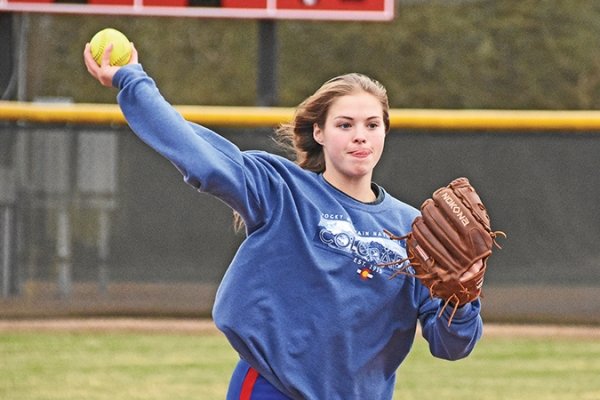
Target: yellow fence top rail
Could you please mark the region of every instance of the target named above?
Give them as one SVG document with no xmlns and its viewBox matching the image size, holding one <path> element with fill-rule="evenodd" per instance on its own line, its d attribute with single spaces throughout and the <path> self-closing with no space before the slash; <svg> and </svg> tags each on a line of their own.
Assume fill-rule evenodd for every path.
<svg viewBox="0 0 600 400">
<path fill-rule="evenodd" d="M 430 109 L 392 109 L 390 112 L 391 128 L 402 129 L 510 130 L 600 130 L 600 111 L 575 110 L 571 111 L 531 110 L 452 110 Z M 38 123 L 109 124 L 125 124 L 126 122 L 117 104 L 87 104 L 28 102 L 0 101 L 0 121 L 18 121 Z M 175 107 L 187 120 L 206 125 L 246 127 L 262 127 L 275 126 L 288 121 L 293 117 L 294 109 L 283 107 L 239 107 L 217 106 L 197 106 L 181 105 Z"/>
</svg>

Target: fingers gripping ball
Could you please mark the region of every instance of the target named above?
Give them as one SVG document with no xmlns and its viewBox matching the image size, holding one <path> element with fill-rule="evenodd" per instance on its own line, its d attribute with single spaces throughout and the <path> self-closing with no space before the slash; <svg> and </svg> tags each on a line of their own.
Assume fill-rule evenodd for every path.
<svg viewBox="0 0 600 400">
<path fill-rule="evenodd" d="M 414 220 L 411 231 L 407 236 L 397 237 L 390 233 L 391 239 L 406 240 L 409 264 L 404 264 L 405 260 L 399 261 L 405 265 L 396 272 L 409 274 L 407 268 L 412 265 L 415 276 L 429 289 L 432 296 L 443 299 L 445 303 L 440 313 L 452 303 L 453 311 L 449 319 L 449 325 L 458 307 L 475 300 L 480 296 L 488 259 L 491 254 L 497 235 L 506 236 L 501 232 L 491 231 L 489 216 L 479 196 L 466 178 L 458 178 L 445 187 L 436 190 L 430 199 L 426 200 L 421 207 L 421 215 Z M 480 263 L 481 267 L 478 272 L 466 274 L 476 263 Z"/>
<path fill-rule="evenodd" d="M 100 65 L 104 51 L 109 44 L 112 43 L 113 47 L 110 58 L 110 65 L 119 66 L 127 64 L 130 60 L 132 51 L 131 44 L 127 37 L 124 34 L 117 30 L 112 28 L 107 28 L 100 31 L 93 36 L 90 42 L 90 46 L 93 58 Z"/>
</svg>

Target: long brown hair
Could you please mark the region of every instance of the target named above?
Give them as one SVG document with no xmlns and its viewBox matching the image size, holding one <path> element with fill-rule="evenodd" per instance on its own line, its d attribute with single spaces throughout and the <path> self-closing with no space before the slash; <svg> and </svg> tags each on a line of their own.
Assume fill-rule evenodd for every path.
<svg viewBox="0 0 600 400">
<path fill-rule="evenodd" d="M 389 103 L 386 88 L 377 81 L 365 75 L 358 73 L 350 73 L 332 78 L 326 82 L 312 95 L 307 98 L 297 107 L 292 121 L 281 125 L 275 130 L 275 139 L 282 148 L 294 157 L 297 164 L 304 169 L 320 173 L 325 171 L 325 163 L 322 146 L 316 142 L 313 136 L 314 123 L 323 129 L 329 110 L 332 104 L 337 98 L 359 92 L 366 92 L 377 98 L 382 106 L 385 131 L 388 132 L 390 127 L 389 116 Z M 243 221 L 238 213 L 234 211 L 234 227 L 237 233 L 245 227 Z"/>
</svg>

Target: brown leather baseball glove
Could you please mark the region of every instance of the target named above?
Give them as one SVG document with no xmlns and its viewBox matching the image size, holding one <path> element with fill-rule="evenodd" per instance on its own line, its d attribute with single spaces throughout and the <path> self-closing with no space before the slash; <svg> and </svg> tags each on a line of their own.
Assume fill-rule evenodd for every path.
<svg viewBox="0 0 600 400">
<path fill-rule="evenodd" d="M 452 181 L 448 186 L 437 190 L 421 205 L 421 215 L 412 222 L 412 231 L 404 237 L 398 237 L 387 231 L 388 235 L 394 240 L 406 240 L 408 259 L 393 264 L 402 265 L 394 275 L 401 274 L 413 275 L 429 288 L 431 296 L 440 298 L 445 301 L 439 315 L 450 305 L 454 308 L 447 324 L 450 325 L 457 308 L 480 297 L 488 259 L 495 244 L 499 248 L 495 240 L 498 235 L 507 236 L 502 232 L 491 230 L 489 216 L 479 196 L 466 178 L 459 178 Z"/>
</svg>

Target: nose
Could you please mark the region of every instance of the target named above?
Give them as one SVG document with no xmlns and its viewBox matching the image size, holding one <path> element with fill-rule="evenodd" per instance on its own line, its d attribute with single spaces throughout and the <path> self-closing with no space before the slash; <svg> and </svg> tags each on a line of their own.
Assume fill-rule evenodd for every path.
<svg viewBox="0 0 600 400">
<path fill-rule="evenodd" d="M 360 128 L 357 128 L 353 140 L 356 143 L 361 143 L 361 144 L 366 142 L 366 135 L 364 129 Z"/>
</svg>

